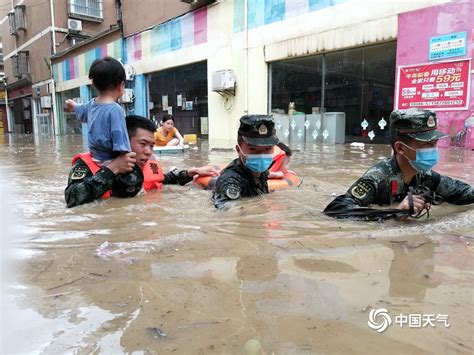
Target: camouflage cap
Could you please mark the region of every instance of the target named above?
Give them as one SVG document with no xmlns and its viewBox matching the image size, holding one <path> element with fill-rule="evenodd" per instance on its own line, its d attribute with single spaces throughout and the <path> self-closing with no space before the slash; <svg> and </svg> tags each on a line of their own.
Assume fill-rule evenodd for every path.
<svg viewBox="0 0 474 355">
<path fill-rule="evenodd" d="M 432 141 L 449 136 L 437 130 L 437 120 L 436 113 L 428 110 L 414 109 L 409 109 L 407 110 L 396 110 L 391 113 L 390 118 L 390 131 L 392 136 L 396 135 L 407 136 L 416 140 L 423 141 Z"/>
<path fill-rule="evenodd" d="M 276 145 L 279 141 L 276 135 L 275 125 L 272 117 L 268 115 L 245 115 L 240 118 L 240 126 L 238 132 L 239 135 L 241 135 L 245 143 L 255 146 L 271 146 Z"/>
</svg>

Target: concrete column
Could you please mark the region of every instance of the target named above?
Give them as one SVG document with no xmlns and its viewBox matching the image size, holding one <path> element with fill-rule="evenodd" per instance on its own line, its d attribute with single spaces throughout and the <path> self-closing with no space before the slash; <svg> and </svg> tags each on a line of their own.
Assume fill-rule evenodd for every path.
<svg viewBox="0 0 474 355">
<path fill-rule="evenodd" d="M 147 106 L 147 99 L 148 101 L 147 92 L 147 79 L 144 74 L 140 74 L 135 76 L 134 81 L 134 87 L 133 87 L 135 99 L 133 104 L 134 110 L 133 114 L 148 117 Z"/>
<path fill-rule="evenodd" d="M 80 97 L 83 103 L 84 103 L 88 102 L 91 98 L 91 91 L 89 86 L 86 85 L 79 87 L 80 91 Z M 87 123 L 82 123 L 82 129 L 83 145 L 86 150 L 87 150 L 88 144 L 88 137 L 87 139 L 88 133 L 88 127 Z"/>
</svg>

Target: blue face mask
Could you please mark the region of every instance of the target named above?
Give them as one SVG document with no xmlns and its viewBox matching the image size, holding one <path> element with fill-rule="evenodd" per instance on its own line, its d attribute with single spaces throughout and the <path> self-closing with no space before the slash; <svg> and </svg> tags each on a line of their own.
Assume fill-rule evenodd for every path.
<svg viewBox="0 0 474 355">
<path fill-rule="evenodd" d="M 414 149 L 410 147 L 405 144 L 405 146 L 412 150 L 416 150 L 416 160 L 409 160 L 409 162 L 414 169 L 420 172 L 425 172 L 429 170 L 436 165 L 439 159 L 439 153 L 437 147 L 429 148 L 424 148 Z"/>
<path fill-rule="evenodd" d="M 273 154 L 244 154 L 241 148 L 239 147 L 240 151 L 245 158 L 244 165 L 251 171 L 257 173 L 262 173 L 266 171 L 270 166 L 273 160 Z"/>
</svg>

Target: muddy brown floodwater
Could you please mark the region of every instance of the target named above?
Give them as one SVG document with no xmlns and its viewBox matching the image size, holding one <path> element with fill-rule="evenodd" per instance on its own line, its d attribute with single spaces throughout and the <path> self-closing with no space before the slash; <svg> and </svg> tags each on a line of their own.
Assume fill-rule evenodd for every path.
<svg viewBox="0 0 474 355">
<path fill-rule="evenodd" d="M 63 194 L 72 155 L 83 149 L 81 137 L 50 137 L 2 136 L 0 147 L 0 169 L 2 192 L 2 244 L 11 244 L 16 268 L 6 271 L 2 301 L 2 353 L 65 353 L 206 354 L 210 353 L 277 354 L 351 353 L 370 354 L 473 353 L 474 210 L 472 206 L 441 205 L 432 208 L 430 219 L 386 223 L 338 221 L 325 216 L 320 212 L 335 194 L 341 193 L 371 165 L 391 152 L 388 147 L 374 145 L 359 149 L 344 145 L 313 145 L 295 153 L 290 167 L 305 180 L 301 188 L 279 191 L 263 197 L 243 201 L 224 211 L 215 211 L 208 192 L 188 186 L 165 186 L 162 192 L 143 194 L 131 199 L 112 199 L 69 209 L 65 206 Z M 236 155 L 229 151 L 209 151 L 207 143 L 201 142 L 198 149 L 177 155 L 161 156 L 164 168 L 228 162 Z M 439 171 L 474 184 L 474 151 L 443 149 Z M 378 324 L 392 320 L 392 324 L 382 334 L 368 327 L 370 311 L 381 308 L 388 311 L 373 320 Z"/>
</svg>

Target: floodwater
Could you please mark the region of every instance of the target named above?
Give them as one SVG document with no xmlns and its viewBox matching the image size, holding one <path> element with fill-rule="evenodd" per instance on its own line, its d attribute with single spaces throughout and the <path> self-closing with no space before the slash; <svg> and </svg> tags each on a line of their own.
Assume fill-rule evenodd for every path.
<svg viewBox="0 0 474 355">
<path fill-rule="evenodd" d="M 314 145 L 295 153 L 290 167 L 305 180 L 301 188 L 275 192 L 266 196 L 240 202 L 224 211 L 215 211 L 210 199 L 210 192 L 187 186 L 165 186 L 162 192 L 143 194 L 131 199 L 111 199 L 69 209 L 65 206 L 63 194 L 71 157 L 82 148 L 81 137 L 50 137 L 4 136 L 0 146 L 2 252 L 10 244 L 6 258 L 15 262 L 4 273 L 2 305 L 2 353 L 114 353 L 207 354 L 212 353 L 269 354 L 359 353 L 368 354 L 448 354 L 473 353 L 474 210 L 472 206 L 433 206 L 429 220 L 391 221 L 385 223 L 340 221 L 324 216 L 321 211 L 334 195 L 341 193 L 372 164 L 391 151 L 385 146 L 367 146 L 363 149 L 340 145 Z M 159 158 L 165 168 L 229 162 L 236 155 L 230 151 L 208 151 L 207 142 L 201 142 L 198 149 Z M 440 171 L 474 184 L 474 151 L 443 149 Z M 382 334 L 368 327 L 371 309 L 387 309 L 393 323 Z M 418 314 L 422 319 L 421 327 L 416 327 Z M 380 324 L 385 318 L 379 317 L 374 320 Z"/>
</svg>

